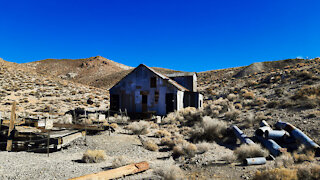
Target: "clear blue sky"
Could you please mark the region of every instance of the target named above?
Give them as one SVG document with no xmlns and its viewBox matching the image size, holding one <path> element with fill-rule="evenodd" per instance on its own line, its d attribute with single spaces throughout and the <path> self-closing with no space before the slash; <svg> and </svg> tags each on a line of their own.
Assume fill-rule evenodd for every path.
<svg viewBox="0 0 320 180">
<path fill-rule="evenodd" d="M 149 66 L 163 67 L 180 70 L 191 71 L 202 71 L 247 65 L 256 62 L 301 57 L 320 57 L 320 2 L 315 0 L 192 0 L 89 0 L 85 1 L 77 0 L 0 0 L 0 57 L 6 60 L 19 63 L 51 58 L 84 58 L 99 55 L 127 65 L 134 66 L 143 63 Z"/>
</svg>

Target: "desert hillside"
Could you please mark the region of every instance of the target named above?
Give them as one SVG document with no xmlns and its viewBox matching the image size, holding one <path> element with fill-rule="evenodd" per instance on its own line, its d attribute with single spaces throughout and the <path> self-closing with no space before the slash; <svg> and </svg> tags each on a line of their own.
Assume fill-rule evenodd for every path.
<svg viewBox="0 0 320 180">
<path fill-rule="evenodd" d="M 112 74 L 117 75 L 115 74 L 128 71 L 133 68 L 113 61 L 100 56 L 95 56 L 97 57 L 93 57 L 82 59 L 48 59 L 24 64 L 28 67 L 33 69 L 39 74 L 56 77 L 58 77 L 62 79 L 87 85 L 90 85 L 106 89 L 110 87 L 102 87 L 106 84 L 101 84 L 97 83 L 101 78 L 106 77 Z M 120 78 L 112 78 L 107 81 L 112 84 Z"/>
<path fill-rule="evenodd" d="M 90 107 L 105 108 L 108 106 L 108 95 L 107 91 L 81 84 L 75 83 L 50 76 L 33 72 L 31 68 L 25 67 L 25 65 L 8 62 L 0 59 L 0 111 L 5 114 L 1 116 L 9 117 L 11 108 L 11 102 L 15 100 L 18 102 L 18 112 L 39 113 L 49 112 L 62 113 L 62 114 L 71 109 L 78 107 L 86 107 L 89 105 L 85 102 L 88 98 L 92 98 L 95 103 Z"/>
</svg>

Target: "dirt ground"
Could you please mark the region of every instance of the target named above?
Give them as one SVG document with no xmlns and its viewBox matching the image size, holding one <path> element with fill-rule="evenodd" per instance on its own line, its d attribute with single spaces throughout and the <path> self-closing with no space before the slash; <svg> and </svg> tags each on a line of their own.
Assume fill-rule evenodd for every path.
<svg viewBox="0 0 320 180">
<path fill-rule="evenodd" d="M 273 162 L 269 162 L 265 165 L 259 166 L 243 166 L 239 164 L 228 164 L 224 162 L 224 157 L 232 155 L 232 150 L 219 145 L 213 142 L 209 150 L 190 159 L 176 161 L 172 159 L 171 151 L 160 150 L 157 152 L 150 151 L 143 148 L 139 139 L 136 135 L 132 135 L 126 134 L 126 130 L 120 129 L 117 132 L 109 135 L 109 132 L 103 132 L 97 135 L 89 135 L 84 139 L 79 139 L 65 149 L 48 154 L 42 153 L 16 152 L 0 152 L 0 179 L 67 179 L 107 170 L 112 168 L 112 162 L 117 158 L 121 156 L 125 158 L 128 163 L 145 161 L 149 162 L 151 169 L 141 173 L 125 177 L 122 179 L 162 179 L 154 173 L 152 169 L 168 167 L 172 165 L 180 166 L 188 179 L 248 179 L 258 169 L 265 169 Z M 99 163 L 83 163 L 81 160 L 83 153 L 89 149 L 105 150 L 107 157 L 106 161 Z"/>
</svg>

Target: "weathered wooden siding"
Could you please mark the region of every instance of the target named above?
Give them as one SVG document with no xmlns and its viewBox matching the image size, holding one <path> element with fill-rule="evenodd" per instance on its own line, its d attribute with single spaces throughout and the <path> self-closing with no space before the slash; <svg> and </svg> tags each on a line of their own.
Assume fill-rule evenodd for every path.
<svg viewBox="0 0 320 180">
<path fill-rule="evenodd" d="M 185 76 L 169 77 L 184 87 L 193 92 L 196 92 L 197 90 L 197 78 L 196 74 L 191 75 L 193 76 Z"/>
<path fill-rule="evenodd" d="M 155 111 L 157 115 L 166 115 L 166 104 L 165 100 L 166 96 L 166 93 L 174 93 L 174 99 L 175 109 L 179 109 L 183 108 L 183 91 L 180 91 L 166 80 L 159 77 L 151 71 L 142 65 L 141 67 L 135 70 L 123 79 L 116 85 L 110 89 L 110 94 L 119 94 L 120 100 L 120 107 L 122 110 L 127 109 L 128 113 L 142 112 L 142 96 L 145 95 L 147 96 L 147 111 Z M 150 81 L 151 77 L 156 77 L 156 87 L 154 88 L 150 87 Z M 155 101 L 155 95 L 156 91 L 159 93 L 158 102 Z"/>
</svg>

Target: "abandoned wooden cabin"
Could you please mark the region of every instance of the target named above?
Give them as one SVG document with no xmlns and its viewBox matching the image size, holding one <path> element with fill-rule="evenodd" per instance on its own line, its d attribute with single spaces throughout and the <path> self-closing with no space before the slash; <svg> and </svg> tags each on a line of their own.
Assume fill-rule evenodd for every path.
<svg viewBox="0 0 320 180">
<path fill-rule="evenodd" d="M 143 64 L 141 64 L 133 70 L 109 90 L 110 94 L 110 109 L 116 111 L 123 110 L 121 111 L 127 110 L 129 116 L 136 116 L 138 114 L 152 114 L 162 116 L 166 115 L 166 114 L 175 110 L 180 110 L 181 108 L 190 107 L 202 108 L 203 104 L 203 96 L 197 90 L 197 77 L 196 73 L 177 73 L 164 75 Z"/>
</svg>

